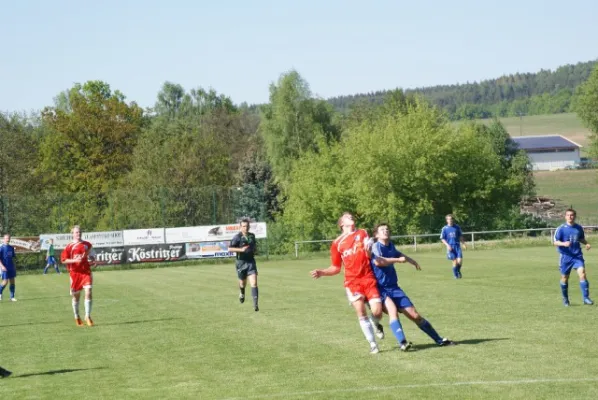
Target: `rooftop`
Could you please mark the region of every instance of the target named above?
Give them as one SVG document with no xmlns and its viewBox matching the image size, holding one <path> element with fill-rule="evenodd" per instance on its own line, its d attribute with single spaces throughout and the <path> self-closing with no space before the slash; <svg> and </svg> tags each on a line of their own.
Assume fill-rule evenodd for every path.
<svg viewBox="0 0 598 400">
<path fill-rule="evenodd" d="M 546 135 L 542 136 L 520 136 L 511 138 L 516 144 L 517 142 L 519 148 L 523 150 L 557 149 L 574 149 L 581 148 L 582 146 L 560 135 Z"/>
</svg>

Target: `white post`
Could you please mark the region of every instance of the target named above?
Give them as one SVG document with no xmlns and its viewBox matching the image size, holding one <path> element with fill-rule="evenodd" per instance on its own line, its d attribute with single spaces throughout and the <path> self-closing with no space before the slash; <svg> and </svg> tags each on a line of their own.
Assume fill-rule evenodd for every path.
<svg viewBox="0 0 598 400">
<path fill-rule="evenodd" d="M 554 235 L 553 231 L 554 230 L 550 229 L 550 234 L 549 239 L 551 243 L 552 243 Z"/>
<path fill-rule="evenodd" d="M 471 235 L 472 249 L 475 249 L 475 237 L 473 232 Z"/>
<path fill-rule="evenodd" d="M 414 235 L 414 252 L 417 252 L 417 237 L 418 236 Z"/>
<path fill-rule="evenodd" d="M 295 242 L 295 253 L 297 259 L 298 257 L 298 252 L 299 246 L 298 242 Z"/>
</svg>

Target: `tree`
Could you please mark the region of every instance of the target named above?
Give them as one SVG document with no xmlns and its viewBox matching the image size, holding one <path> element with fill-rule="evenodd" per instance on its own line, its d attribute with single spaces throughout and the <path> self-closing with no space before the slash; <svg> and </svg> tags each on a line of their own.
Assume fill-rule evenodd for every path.
<svg viewBox="0 0 598 400">
<path fill-rule="evenodd" d="M 76 222 L 89 227 L 95 227 L 106 208 L 108 195 L 132 168 L 132 155 L 140 132 L 143 119 L 143 110 L 135 103 L 126 103 L 124 95 L 117 90 L 113 92 L 107 83 L 100 81 L 89 81 L 82 85 L 77 84 L 67 92 L 58 96 L 56 106 L 45 108 L 42 113 L 43 122 L 48 132 L 43 138 L 40 149 L 40 163 L 37 171 L 46 186 L 54 191 L 73 194 L 61 200 L 61 209 L 54 208 L 57 218 L 71 223 Z"/>
<path fill-rule="evenodd" d="M 584 124 L 591 132 L 591 147 L 590 151 L 593 157 L 598 158 L 598 66 L 596 66 L 587 81 L 578 87 L 575 100 L 575 111 Z"/>
<path fill-rule="evenodd" d="M 308 83 L 294 70 L 281 76 L 277 83 L 270 86 L 270 103 L 262 107 L 262 119 L 260 128 L 265 144 L 268 159 L 275 175 L 276 179 L 283 187 L 289 183 L 290 166 L 293 160 L 297 159 L 305 152 L 317 150 L 317 144 L 321 137 L 325 143 L 330 143 L 339 139 L 340 131 L 334 122 L 332 107 L 326 101 L 313 99 Z"/>
</svg>

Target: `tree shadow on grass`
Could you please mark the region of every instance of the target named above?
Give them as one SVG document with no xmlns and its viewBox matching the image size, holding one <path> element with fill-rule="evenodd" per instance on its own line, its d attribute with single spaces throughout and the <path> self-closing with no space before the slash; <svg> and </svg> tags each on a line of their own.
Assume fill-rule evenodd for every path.
<svg viewBox="0 0 598 400">
<path fill-rule="evenodd" d="M 15 375 L 14 378 L 23 378 L 37 376 L 44 376 L 49 375 L 47 376 L 76 372 L 94 370 L 107 369 L 104 367 L 96 367 L 92 368 L 87 368 L 65 369 L 53 370 L 42 372 L 31 373 L 18 375 Z"/>
<path fill-rule="evenodd" d="M 172 317 L 170 318 L 151 319 L 141 320 L 123 321 L 119 322 L 103 323 L 95 324 L 98 326 L 104 326 L 125 325 L 140 324 L 147 323 L 160 322 L 178 320 L 184 319 L 180 317 Z"/>
<path fill-rule="evenodd" d="M 468 339 L 454 342 L 458 345 L 456 346 L 465 345 L 475 345 L 480 344 L 485 342 L 496 341 L 510 340 L 512 338 L 482 338 L 478 339 Z M 438 348 L 442 347 L 432 343 L 426 343 L 428 344 L 414 345 L 413 348 L 418 351 L 423 350 L 434 348 Z M 449 347 L 454 347 L 452 346 L 446 346 Z"/>
</svg>

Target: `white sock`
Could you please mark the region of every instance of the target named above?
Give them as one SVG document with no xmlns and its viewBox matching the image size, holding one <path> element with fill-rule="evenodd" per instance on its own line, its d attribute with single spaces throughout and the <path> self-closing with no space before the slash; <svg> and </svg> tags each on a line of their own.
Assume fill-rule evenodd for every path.
<svg viewBox="0 0 598 400">
<path fill-rule="evenodd" d="M 374 335 L 374 332 L 373 327 L 368 317 L 364 317 L 359 320 L 362 331 L 367 341 L 371 344 L 375 344 L 376 342 Z"/>
<path fill-rule="evenodd" d="M 72 306 L 75 318 L 79 318 L 79 302 L 73 299 L 72 302 Z"/>
<path fill-rule="evenodd" d="M 91 317 L 90 316 L 92 304 L 92 300 L 85 300 L 84 304 L 85 310 L 86 319 L 87 318 Z"/>
</svg>

